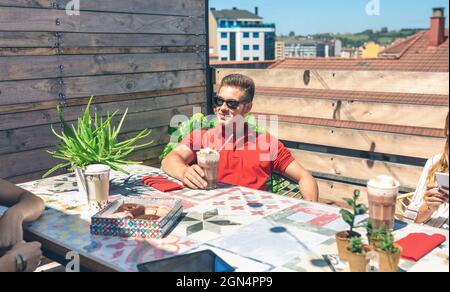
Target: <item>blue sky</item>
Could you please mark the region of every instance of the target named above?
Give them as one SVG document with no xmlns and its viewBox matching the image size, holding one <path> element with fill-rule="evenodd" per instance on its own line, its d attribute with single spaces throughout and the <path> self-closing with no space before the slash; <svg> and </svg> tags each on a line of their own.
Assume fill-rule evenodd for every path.
<svg viewBox="0 0 450 292">
<path fill-rule="evenodd" d="M 253 12 L 255 6 L 259 6 L 259 15 L 265 18 L 265 22 L 275 23 L 277 27 L 277 34 L 286 34 L 292 31 L 302 35 L 327 32 L 337 33 L 358 32 L 368 29 L 379 29 L 386 26 L 391 30 L 406 28 L 429 28 L 429 21 L 433 7 L 446 7 L 445 13 L 448 27 L 448 0 L 209 0 L 209 6 L 218 9 L 230 9 L 234 7 L 248 10 Z M 379 15 L 367 15 L 366 6 L 370 3 L 376 3 L 379 2 Z"/>
</svg>

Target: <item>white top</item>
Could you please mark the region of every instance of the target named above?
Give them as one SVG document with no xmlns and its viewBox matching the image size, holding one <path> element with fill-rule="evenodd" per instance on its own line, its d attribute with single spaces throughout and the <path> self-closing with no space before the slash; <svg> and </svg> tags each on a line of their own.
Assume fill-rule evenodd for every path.
<svg viewBox="0 0 450 292">
<path fill-rule="evenodd" d="M 413 198 L 410 204 L 405 212 L 404 219 L 407 221 L 412 221 L 414 222 L 418 214 L 419 209 L 422 205 L 424 201 L 423 197 L 427 187 L 427 180 L 428 174 L 430 170 L 435 163 L 441 159 L 442 154 L 438 154 L 428 160 L 423 170 Z M 449 229 L 449 205 L 450 204 L 446 203 L 442 205 L 434 212 L 429 220 L 424 223 L 434 227 Z"/>
</svg>

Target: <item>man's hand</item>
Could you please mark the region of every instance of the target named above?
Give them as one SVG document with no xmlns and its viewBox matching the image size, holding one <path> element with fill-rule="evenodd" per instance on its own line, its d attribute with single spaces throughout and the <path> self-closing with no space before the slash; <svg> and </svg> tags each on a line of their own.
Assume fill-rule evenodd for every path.
<svg viewBox="0 0 450 292">
<path fill-rule="evenodd" d="M 26 268 L 25 272 L 32 272 L 36 270 L 39 265 L 41 261 L 42 256 L 41 245 L 39 242 L 32 242 L 30 243 L 20 242 L 13 247 L 6 255 L 14 257 L 18 254 L 21 254 L 24 259 L 26 263 Z"/>
<path fill-rule="evenodd" d="M 183 184 L 192 189 L 205 189 L 207 186 L 207 182 L 204 180 L 205 174 L 199 165 L 193 165 L 191 166 L 187 166 L 184 171 L 181 181 L 183 182 Z"/>
<path fill-rule="evenodd" d="M 0 248 L 10 248 L 18 243 L 23 241 L 23 221 L 24 219 L 22 214 L 12 207 L 7 211 L 5 213 L 0 219 Z"/>
</svg>

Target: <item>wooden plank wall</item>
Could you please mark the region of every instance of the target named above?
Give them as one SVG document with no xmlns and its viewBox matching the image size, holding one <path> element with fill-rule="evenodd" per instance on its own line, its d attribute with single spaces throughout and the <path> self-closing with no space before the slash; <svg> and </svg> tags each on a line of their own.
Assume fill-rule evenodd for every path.
<svg viewBox="0 0 450 292">
<path fill-rule="evenodd" d="M 251 77 L 255 80 L 257 91 L 252 110 L 254 113 L 277 116 L 279 121 L 278 139 L 298 145 L 319 146 L 306 150 L 302 148 L 291 149 L 294 156 L 319 179 L 320 197 L 323 202 L 343 204 L 342 198 L 351 196 L 355 187 L 366 193 L 365 185 L 369 179 L 381 174 L 391 175 L 400 181 L 403 191 L 411 191 L 415 188 L 422 170 L 423 162 L 430 157 L 444 150 L 443 128 L 448 109 L 449 74 L 443 73 L 348 71 L 312 70 L 309 84 L 305 84 L 303 77 L 305 70 L 270 69 L 266 70 L 228 69 L 216 69 L 216 91 L 223 77 L 229 74 L 240 73 Z M 358 100 L 352 99 L 354 92 L 366 92 Z M 383 98 L 390 97 L 390 102 L 376 101 L 378 95 Z M 363 157 L 366 155 L 373 157 L 389 157 L 389 160 Z M 338 154 L 332 151 L 337 148 L 342 151 Z M 433 135 L 420 133 L 422 130 Z M 351 126 L 345 128 L 345 122 Z M 353 127 L 357 123 L 361 128 Z"/>
<path fill-rule="evenodd" d="M 153 130 L 147 141 L 154 140 L 152 146 L 134 153 L 131 158 L 152 165 L 159 163 L 157 158 L 168 139 L 167 128 L 173 115 L 180 114 L 192 115 L 193 105 L 206 111 L 207 92 L 206 85 L 207 50 L 206 23 L 206 0 L 138 0 L 116 1 L 106 0 L 80 1 L 80 15 L 67 16 L 65 8 L 69 0 L 0 0 L 0 177 L 19 182 L 40 178 L 43 173 L 57 163 L 46 151 L 53 148 L 56 140 L 50 130 L 50 124 L 60 129 L 55 109 L 57 105 L 62 105 L 65 117 L 70 121 L 75 121 L 91 96 L 95 96 L 94 102 L 97 109 L 104 114 L 129 107 L 128 117 L 124 126 L 122 138 L 130 137 L 146 127 Z"/>
</svg>

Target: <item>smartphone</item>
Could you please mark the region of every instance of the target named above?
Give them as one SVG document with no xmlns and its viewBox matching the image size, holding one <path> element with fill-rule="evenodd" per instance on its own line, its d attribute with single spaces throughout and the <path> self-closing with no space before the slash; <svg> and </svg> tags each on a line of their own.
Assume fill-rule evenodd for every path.
<svg viewBox="0 0 450 292">
<path fill-rule="evenodd" d="M 139 272 L 233 272 L 236 270 L 210 250 L 199 251 L 199 252 L 171 257 L 166 259 L 139 264 L 137 267 Z"/>
<path fill-rule="evenodd" d="M 445 173 L 438 173 L 440 172 L 436 173 L 436 180 L 439 188 L 444 188 L 449 189 L 449 174 Z"/>
</svg>

